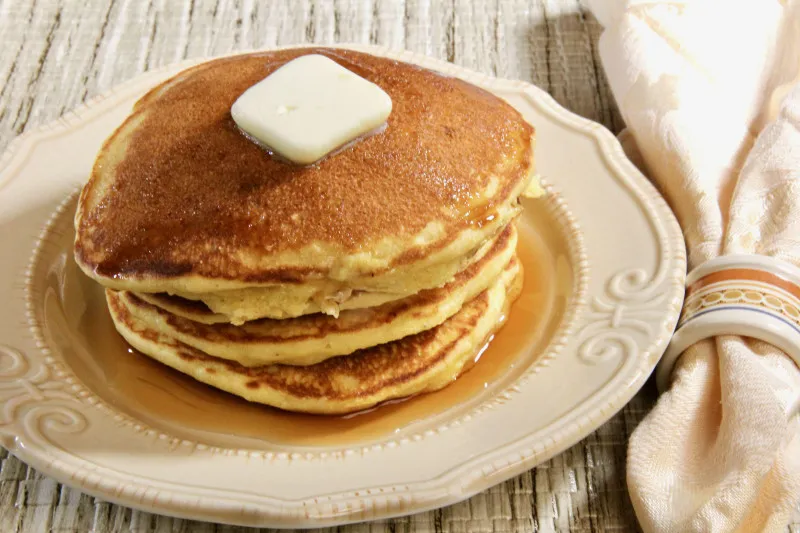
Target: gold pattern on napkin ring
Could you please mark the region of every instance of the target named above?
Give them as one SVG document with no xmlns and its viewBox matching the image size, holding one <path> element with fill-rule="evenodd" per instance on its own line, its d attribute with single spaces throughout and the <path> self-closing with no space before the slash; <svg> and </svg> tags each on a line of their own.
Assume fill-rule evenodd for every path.
<svg viewBox="0 0 800 533">
<path fill-rule="evenodd" d="M 800 368 L 800 267 L 776 258 L 756 255 L 726 255 L 707 261 L 690 272 L 686 280 L 686 291 L 683 310 L 673 337 L 656 370 L 657 385 L 662 392 L 669 387 L 671 373 L 678 358 L 690 346 L 701 340 L 721 335 L 736 335 L 750 337 L 765 341 L 784 351 Z"/>
</svg>

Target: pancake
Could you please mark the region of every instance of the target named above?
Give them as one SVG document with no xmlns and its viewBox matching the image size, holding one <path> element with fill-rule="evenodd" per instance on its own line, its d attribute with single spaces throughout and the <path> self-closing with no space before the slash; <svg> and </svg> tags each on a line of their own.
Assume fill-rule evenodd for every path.
<svg viewBox="0 0 800 533">
<path fill-rule="evenodd" d="M 213 357 L 154 330 L 130 313 L 120 299 L 120 293 L 110 290 L 106 292 L 110 311 L 117 330 L 137 350 L 197 380 L 251 401 L 273 406 L 284 410 L 323 414 L 343 414 L 367 409 L 385 401 L 441 389 L 449 384 L 468 368 L 493 333 L 500 328 L 511 304 L 520 292 L 522 282 L 520 262 L 515 257 L 494 284 L 467 303 L 456 314 L 439 326 L 418 334 L 309 366 L 269 365 L 248 368 L 233 362 Z"/>
<path fill-rule="evenodd" d="M 318 294 L 315 287 L 310 287 L 307 292 L 302 290 L 304 286 L 286 287 L 276 286 L 267 288 L 240 289 L 200 295 L 134 292 L 137 297 L 174 314 L 204 324 L 228 323 L 240 325 L 246 322 L 263 318 L 280 319 L 294 318 L 316 313 L 324 313 L 333 317 L 338 317 L 341 311 L 370 308 L 403 298 L 408 295 L 390 293 L 355 291 L 344 289 L 339 293 L 332 294 L 321 300 L 317 299 Z"/>
<path fill-rule="evenodd" d="M 394 60 L 341 49 L 306 48 L 245 54 L 207 62 L 187 70 L 156 87 L 137 102 L 132 113 L 104 144 L 81 196 L 75 219 L 75 258 L 85 273 L 106 287 L 137 292 L 175 294 L 216 305 L 213 295 L 221 291 L 250 290 L 268 292 L 242 293 L 227 301 L 270 300 L 267 316 L 283 318 L 321 311 L 334 314 L 353 294 L 397 298 L 444 285 L 469 264 L 471 256 L 520 213 L 519 197 L 533 178 L 533 128 L 507 102 L 465 81 Z M 393 110 L 385 130 L 309 167 L 284 163 L 240 134 L 230 115 L 231 104 L 247 89 L 290 60 L 309 53 L 323 54 L 384 89 L 392 98 Z M 229 316 L 232 322 L 244 320 L 241 316 Z"/>
<path fill-rule="evenodd" d="M 130 313 L 150 328 L 215 357 L 234 361 L 244 366 L 258 366 L 273 363 L 300 365 L 311 365 L 334 356 L 345 355 L 364 348 L 393 341 L 437 326 L 459 311 L 463 305 L 494 283 L 514 256 L 517 240 L 516 229 L 511 224 L 493 243 L 482 259 L 457 275 L 453 281 L 442 288 L 425 290 L 407 298 L 369 309 L 345 311 L 337 318 L 321 314 L 283 320 L 264 319 L 237 326 L 226 324 L 207 325 L 174 315 L 168 311 L 144 301 L 131 292 L 123 291 L 117 297 Z"/>
<path fill-rule="evenodd" d="M 266 288 L 242 289 L 203 295 L 203 301 L 196 300 L 196 295 L 171 295 L 164 293 L 133 293 L 140 299 L 180 317 L 204 324 L 230 323 L 236 325 L 266 317 L 277 319 L 283 319 L 324 312 L 333 317 L 339 316 L 340 311 L 374 308 L 390 302 L 397 302 L 411 297 L 401 294 L 373 292 L 345 292 L 341 296 L 335 295 L 331 296 L 336 300 L 336 309 L 322 309 L 323 304 L 312 300 L 303 302 L 303 311 L 291 315 L 286 305 L 287 300 L 280 287 Z M 509 225 L 505 227 L 500 235 L 486 242 L 470 260 L 469 266 L 457 273 L 449 282 L 448 286 L 468 271 L 492 277 L 500 270 L 491 274 L 477 271 L 485 265 L 476 268 L 474 264 L 483 261 L 485 255 L 489 252 L 493 254 L 501 253 L 498 247 L 498 241 L 502 239 L 500 245 L 508 248 L 502 253 L 510 259 L 511 249 L 516 241 L 516 230 Z M 303 294 L 299 285 L 294 295 Z"/>
<path fill-rule="evenodd" d="M 353 287 L 345 283 L 330 281 L 272 285 L 219 291 L 207 293 L 194 293 L 175 291 L 172 295 L 187 300 L 193 300 L 213 311 L 214 316 L 204 316 L 202 321 L 225 322 L 237 325 L 261 318 L 286 319 L 317 313 L 323 313 L 336 317 L 343 310 L 368 308 L 404 298 L 418 291 L 441 286 L 479 257 L 480 253 L 492 242 L 485 242 L 476 250 L 472 250 L 461 260 L 434 266 L 429 271 L 413 274 L 412 290 L 398 281 L 391 287 Z M 136 293 L 151 302 L 163 301 L 162 293 Z"/>
<path fill-rule="evenodd" d="M 173 295 L 184 300 L 193 300 L 200 304 L 176 305 L 177 300 L 165 297 L 163 293 L 136 293 L 143 299 L 156 305 L 165 304 L 179 315 L 206 323 L 228 322 L 237 325 L 261 318 L 286 319 L 317 313 L 338 317 L 340 311 L 375 307 L 388 302 L 402 299 L 414 293 L 407 290 L 395 287 L 395 292 L 383 292 L 376 290 L 353 289 L 344 284 L 338 285 L 326 283 L 328 290 L 315 283 L 308 284 L 280 285 L 229 290 L 198 294 L 178 292 Z M 450 274 L 449 280 L 483 255 L 492 245 L 492 239 L 488 239 L 480 248 L 458 262 L 434 269 L 437 276 L 445 276 L 444 269 Z M 197 312 L 203 308 L 207 309 L 210 313 Z M 420 287 L 427 287 L 428 283 L 421 283 Z"/>
</svg>

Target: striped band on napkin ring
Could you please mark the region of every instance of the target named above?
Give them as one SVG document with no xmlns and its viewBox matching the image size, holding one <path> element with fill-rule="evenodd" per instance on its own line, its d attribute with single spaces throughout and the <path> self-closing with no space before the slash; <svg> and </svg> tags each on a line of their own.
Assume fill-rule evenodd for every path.
<svg viewBox="0 0 800 533">
<path fill-rule="evenodd" d="M 690 346 L 700 340 L 720 335 L 736 335 L 756 338 L 772 344 L 785 352 L 800 366 L 800 268 L 781 259 L 757 255 L 726 255 L 707 261 L 690 272 L 686 280 L 687 289 L 682 313 L 673 337 L 656 370 L 657 385 L 662 392 L 669 387 L 672 370 L 679 356 Z"/>
</svg>

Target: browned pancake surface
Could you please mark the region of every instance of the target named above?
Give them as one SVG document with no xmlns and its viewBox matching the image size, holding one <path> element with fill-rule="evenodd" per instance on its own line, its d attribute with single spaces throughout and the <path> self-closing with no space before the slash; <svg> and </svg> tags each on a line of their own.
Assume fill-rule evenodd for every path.
<svg viewBox="0 0 800 533">
<path fill-rule="evenodd" d="M 133 117 L 144 121 L 127 140 L 124 159 L 113 170 L 105 167 L 101 156 L 90 180 L 98 180 L 102 172 L 113 172 L 114 180 L 101 202 L 90 182 L 79 209 L 86 210 L 77 229 L 76 254 L 80 261 L 102 276 L 170 277 L 194 274 L 204 277 L 259 282 L 291 282 L 326 273 L 321 265 L 254 270 L 240 260 L 239 250 L 258 257 L 302 248 L 321 241 L 349 254 L 364 249 L 386 236 L 399 237 L 415 235 L 433 221 L 442 221 L 451 239 L 471 221 L 466 211 L 475 192 L 484 190 L 491 175 L 500 178 L 500 192 L 492 201 L 504 203 L 530 170 L 532 128 L 509 104 L 470 84 L 407 64 L 351 51 L 307 48 L 240 56 L 208 62 L 180 75 L 180 81 L 154 90 L 139 102 Z M 229 112 L 232 103 L 248 88 L 291 59 L 307 53 L 321 53 L 380 86 L 394 101 L 387 129 L 312 167 L 299 167 L 276 160 L 238 132 Z M 395 260 L 395 264 L 411 263 L 431 251 L 415 248 Z M 443 207 L 452 205 L 464 207 L 445 215 Z M 500 171 L 500 164 L 513 160 L 512 168 Z M 104 149 L 113 146 L 122 126 Z"/>
</svg>

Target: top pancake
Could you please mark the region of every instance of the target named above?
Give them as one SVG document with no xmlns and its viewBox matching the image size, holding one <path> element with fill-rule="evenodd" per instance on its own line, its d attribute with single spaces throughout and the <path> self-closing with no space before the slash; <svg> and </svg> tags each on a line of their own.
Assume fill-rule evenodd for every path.
<svg viewBox="0 0 800 533">
<path fill-rule="evenodd" d="M 440 285 L 453 275 L 453 268 L 433 268 L 455 264 L 510 221 L 519 211 L 517 200 L 531 178 L 533 128 L 506 102 L 471 84 L 405 63 L 346 50 L 307 48 L 235 56 L 205 63 L 181 73 L 152 90 L 135 105 L 133 113 L 104 144 L 81 198 L 76 218 L 75 256 L 84 271 L 107 287 L 145 292 L 208 292 L 258 286 L 332 280 L 367 290 L 374 286 L 382 290 L 420 278 L 429 286 Z M 392 97 L 393 110 L 385 130 L 311 166 L 302 167 L 280 161 L 246 138 L 237 128 L 230 115 L 231 105 L 244 91 L 293 58 L 310 53 L 323 54 L 379 86 Z M 420 274 L 442 270 L 444 279 L 428 279 Z"/>
</svg>

